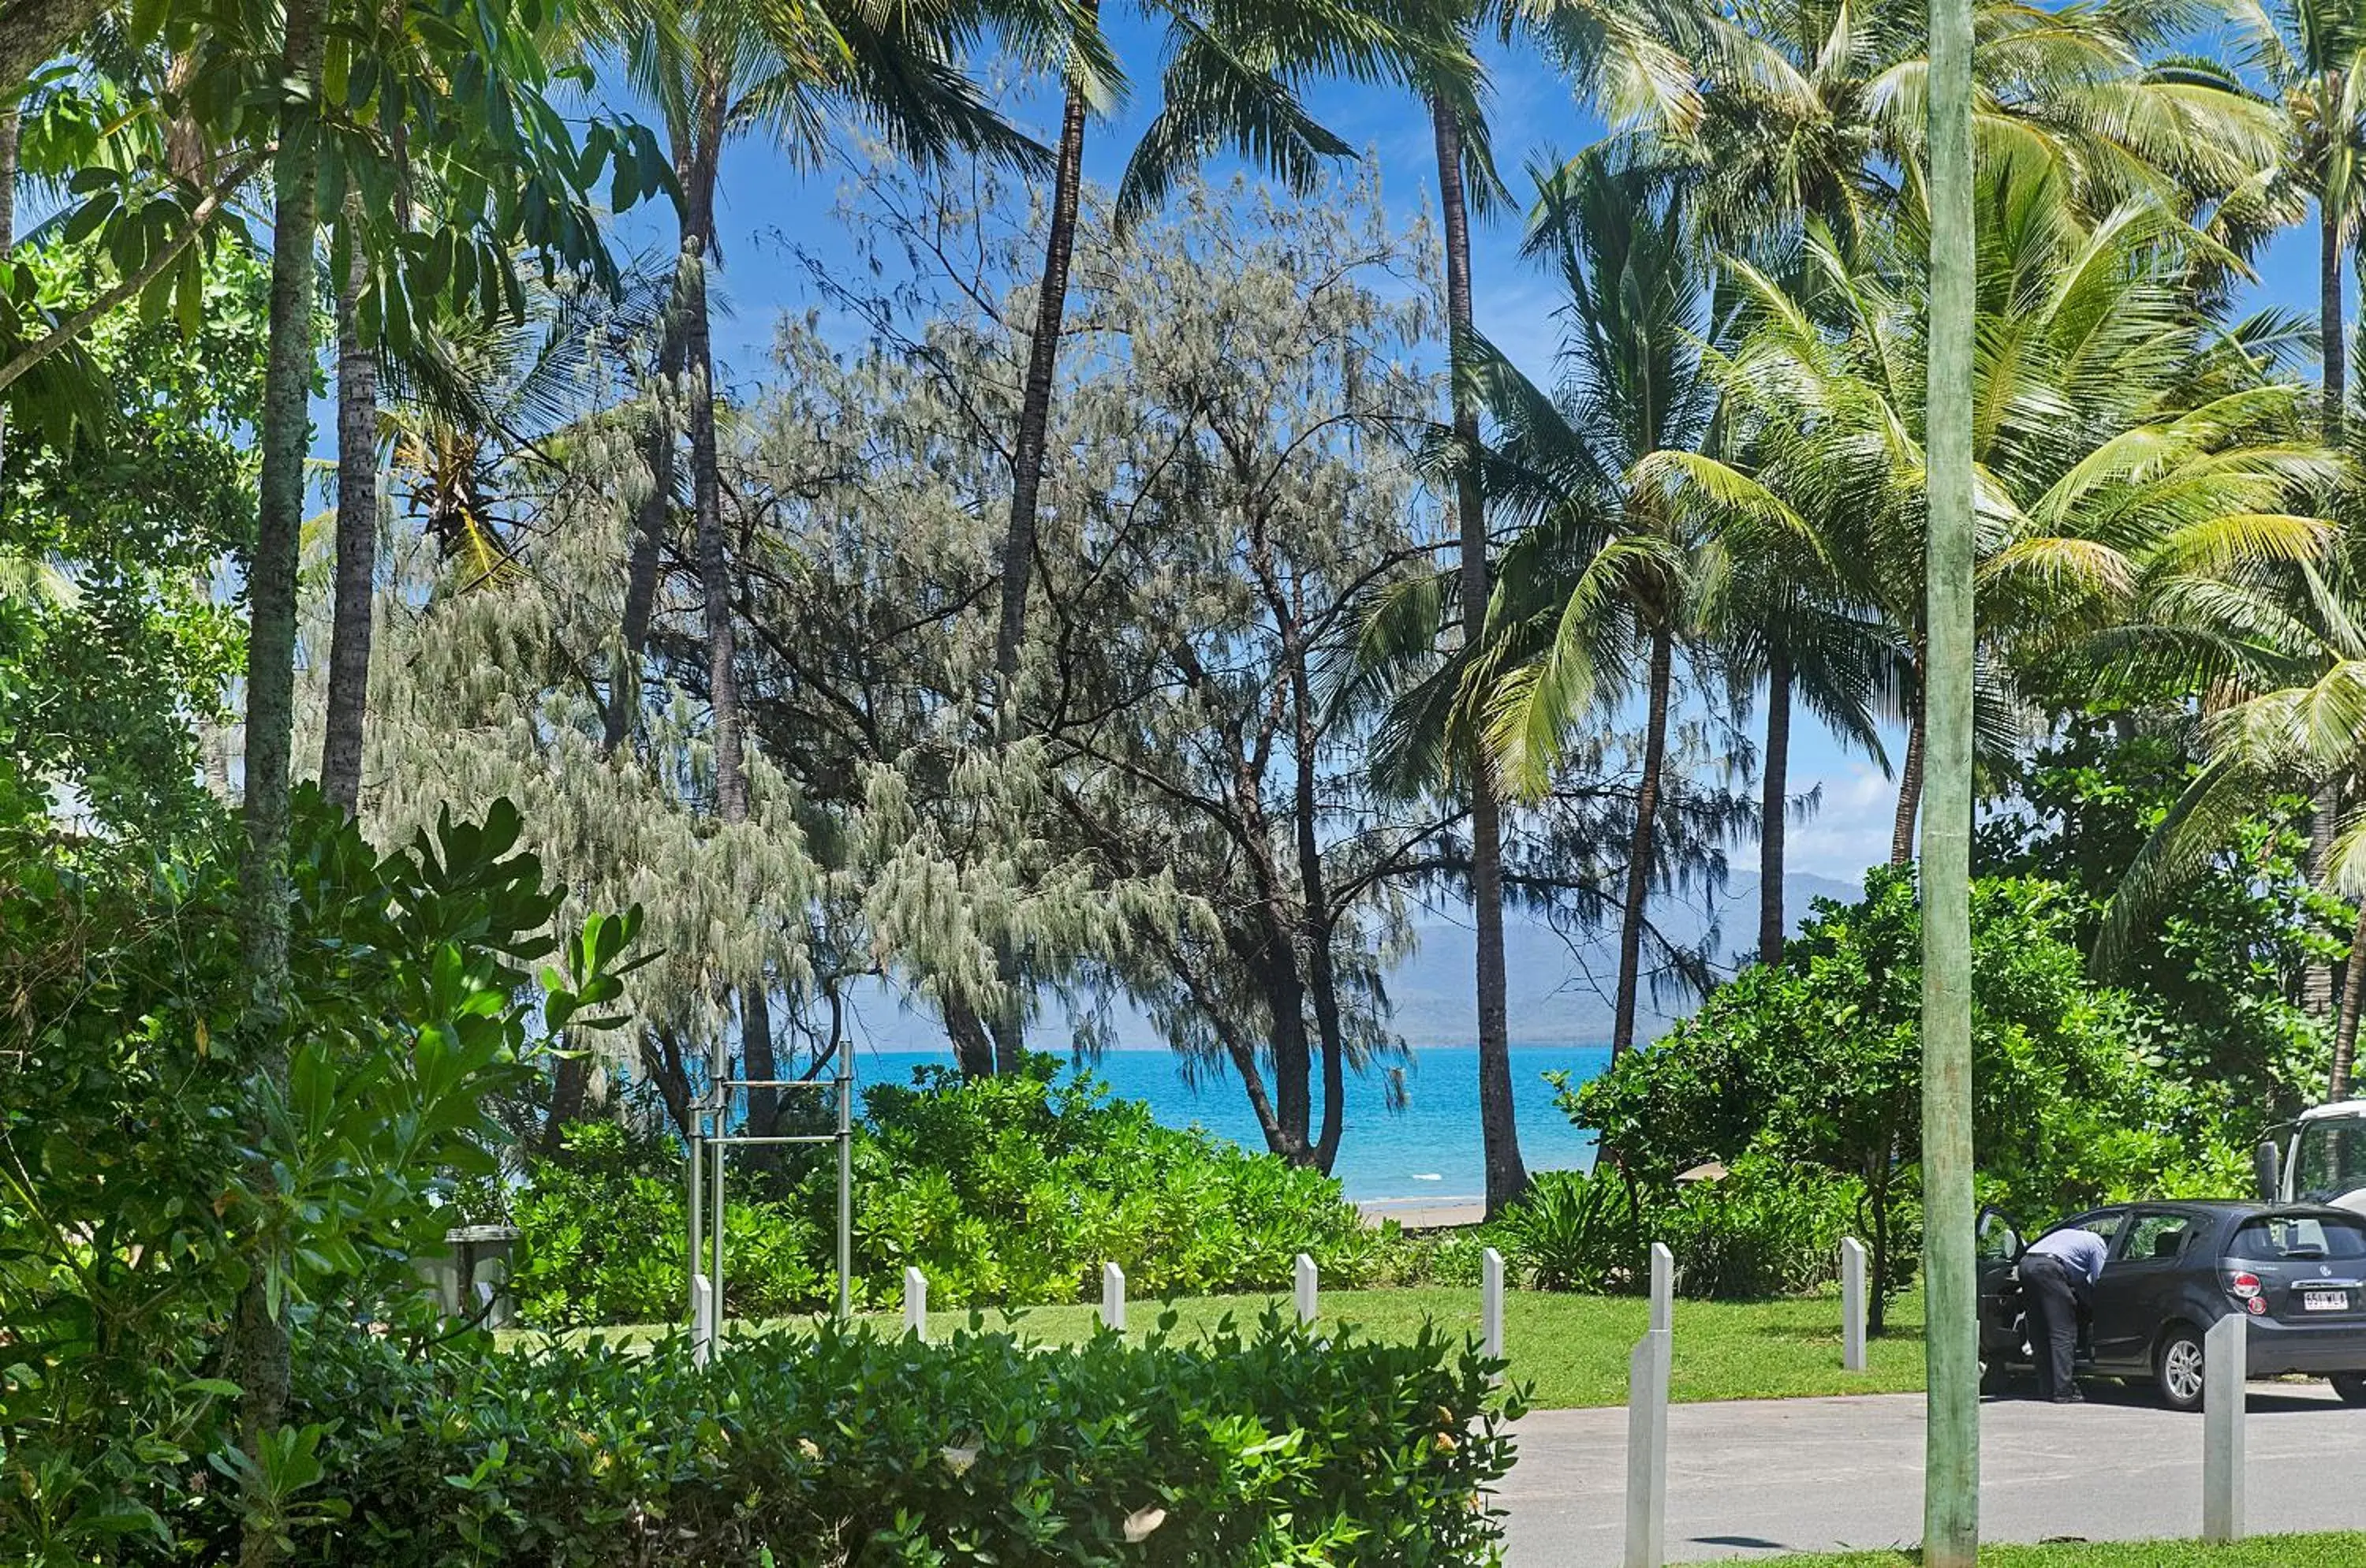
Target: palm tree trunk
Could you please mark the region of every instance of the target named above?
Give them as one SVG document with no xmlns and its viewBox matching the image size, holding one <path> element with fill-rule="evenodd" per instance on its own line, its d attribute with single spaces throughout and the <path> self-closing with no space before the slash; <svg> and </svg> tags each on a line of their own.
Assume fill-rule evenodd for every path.
<svg viewBox="0 0 2366 1568">
<path fill-rule="evenodd" d="M 1914 861 L 1917 820 L 1923 782 L 1925 734 L 1923 715 L 1919 703 L 1910 723 L 1908 746 L 1899 778 L 1899 795 L 1895 813 L 1889 865 L 1901 868 Z"/>
<path fill-rule="evenodd" d="M 671 412 L 686 348 L 678 312 L 670 312 L 664 327 L 659 362 L 659 386 L 653 390 L 658 406 L 651 411 L 641 437 L 649 489 L 637 508 L 627 567 L 618 661 L 611 680 L 603 722 L 603 756 L 613 755 L 632 730 L 640 703 L 641 659 L 646 647 L 665 539 L 672 513 L 675 466 L 675 432 Z"/>
<path fill-rule="evenodd" d="M 1016 687 L 1024 633 L 1052 396 L 1080 203 L 1081 163 L 1089 107 L 1079 85 L 1072 83 L 1066 92 L 1055 164 L 1052 209 L 1013 460 L 1013 491 L 1003 552 L 1000 609 L 996 652 L 997 730 L 1005 737 L 1017 733 L 1019 716 Z M 1098 17 L 1098 0 L 1085 0 L 1086 17 Z"/>
<path fill-rule="evenodd" d="M 292 88 L 280 111 L 265 390 L 258 440 L 261 457 L 257 530 L 247 574 L 249 607 L 243 818 L 247 836 L 240 866 L 240 940 L 253 1004 L 245 1044 L 259 1081 L 284 1094 L 289 1062 L 286 1018 L 291 920 L 289 783 L 293 735 L 298 576 L 312 369 L 318 145 L 314 123 L 324 47 L 321 0 L 290 0 L 286 9 L 283 76 Z M 247 1176 L 255 1220 L 245 1240 L 248 1275 L 237 1305 L 233 1363 L 241 1392 L 241 1445 L 259 1465 L 263 1442 L 283 1424 L 290 1385 L 289 1340 L 267 1286 L 278 1274 L 287 1240 L 277 1218 L 274 1162 L 266 1155 L 251 1161 Z M 241 1568 L 263 1568 L 277 1556 L 276 1530 L 259 1511 L 248 1516 L 242 1533 Z M 260 1122 L 248 1130 L 259 1147 L 267 1138 Z"/>
<path fill-rule="evenodd" d="M 1783 883 L 1787 803 L 1787 757 L 1791 714 L 1792 668 L 1786 642 L 1778 633 L 1770 642 L 1768 708 L 1762 787 L 1761 897 L 1758 962 L 1766 964 L 1779 964 L 1787 926 Z"/>
<path fill-rule="evenodd" d="M 2345 966 L 2333 1058 L 2327 1097 L 2329 1102 L 2349 1098 L 2362 1001 L 2366 1001 L 2366 914 L 2360 914 Z"/>
<path fill-rule="evenodd" d="M 1644 761 L 1637 795 L 1636 810 L 1621 915 L 1619 962 L 1612 1046 L 1614 1062 L 1633 1045 L 1639 988 L 1640 951 L 1655 846 L 1655 828 L 1669 720 L 1673 661 L 1673 629 L 1662 624 L 1651 632 Z"/>
<path fill-rule="evenodd" d="M 686 201 L 682 246 L 684 361 L 688 379 L 690 446 L 696 558 L 703 600 L 718 816 L 727 827 L 749 819 L 749 803 L 744 756 L 744 721 L 738 692 L 731 580 L 723 526 L 706 263 L 715 252 L 714 203 L 725 106 L 723 85 L 711 81 L 704 91 L 692 163 L 682 183 Z M 742 1077 L 755 1081 L 776 1078 L 767 987 L 760 964 L 758 978 L 739 987 Z M 769 1089 L 750 1091 L 749 1123 L 753 1135 L 769 1136 L 775 1122 L 776 1092 Z"/>
<path fill-rule="evenodd" d="M 1475 748 L 1468 765 L 1470 814 L 1471 896 L 1475 923 L 1479 1094 L 1487 1215 L 1493 1219 L 1525 1191 L 1528 1179 L 1519 1147 L 1508 1042 L 1507 974 L 1503 908 L 1501 800 L 1489 760 Z M 1457 439 L 1466 451 L 1475 447 L 1480 434 L 1476 404 L 1459 373 L 1464 348 L 1473 330 L 1470 248 L 1460 128 L 1448 101 L 1437 96 L 1430 103 L 1440 186 L 1448 320 L 1452 414 Z M 1465 465 L 1456 482 L 1464 642 L 1474 647 L 1484 637 L 1491 585 L 1490 543 L 1477 476 Z"/>
<path fill-rule="evenodd" d="M 2347 340 L 2344 304 L 2344 245 L 2340 214 L 2346 204 L 2346 181 L 2339 174 L 2339 164 L 2328 161 L 2319 210 L 2319 323 L 2323 373 L 2320 412 L 2323 445 L 2337 452 L 2342 448 L 2346 432 L 2346 378 Z M 2312 830 L 2310 877 L 2320 886 L 2326 886 L 2334 850 L 2339 807 L 2338 786 L 2329 786 L 2316 798 Z M 2329 964 L 2313 968 L 2304 980 L 2304 1005 L 2311 1016 L 2322 1018 L 2333 1013 L 2336 969 Z M 2326 104 L 2340 102 L 2341 73 L 2327 70 L 2325 76 Z"/>
<path fill-rule="evenodd" d="M 321 785 L 327 799 L 348 815 L 357 814 L 370 665 L 377 512 L 377 363 L 361 334 L 358 305 L 369 277 L 369 264 L 359 233 L 366 218 L 358 193 L 348 197 L 344 216 L 351 254 L 336 303 L 338 344 L 337 406 L 338 454 L 332 626 Z"/>
<path fill-rule="evenodd" d="M 2319 211 L 2319 310 L 2323 379 L 2320 414 L 2325 445 L 2337 451 L 2341 447 L 2346 418 L 2346 321 L 2343 299 L 2345 246 L 2341 218 L 2347 204 L 2347 175 L 2341 164 L 2328 162 Z M 2340 72 L 2328 70 L 2325 77 L 2326 104 L 2338 104 L 2342 90 Z"/>
<path fill-rule="evenodd" d="M 2312 883 L 2320 887 L 2327 886 L 2338 834 L 2338 786 L 2328 784 L 2314 798 L 2307 874 Z M 2309 965 L 2303 978 L 2303 1006 L 2310 1017 L 2322 1019 L 2332 1015 L 2336 987 L 2337 965 L 2329 964 Z"/>
</svg>

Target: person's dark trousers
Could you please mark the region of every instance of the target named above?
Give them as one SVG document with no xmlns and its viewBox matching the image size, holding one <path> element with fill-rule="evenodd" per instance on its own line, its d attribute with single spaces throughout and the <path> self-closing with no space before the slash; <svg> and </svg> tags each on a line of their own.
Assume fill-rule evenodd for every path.
<svg viewBox="0 0 2366 1568">
<path fill-rule="evenodd" d="M 2029 1322 L 2031 1346 L 2041 1397 L 2052 1399 L 2075 1395 L 2074 1360 L 2079 1326 L 2078 1291 L 2064 1262 L 2048 1255 L 2034 1255 L 2023 1258 L 2018 1269 Z"/>
</svg>

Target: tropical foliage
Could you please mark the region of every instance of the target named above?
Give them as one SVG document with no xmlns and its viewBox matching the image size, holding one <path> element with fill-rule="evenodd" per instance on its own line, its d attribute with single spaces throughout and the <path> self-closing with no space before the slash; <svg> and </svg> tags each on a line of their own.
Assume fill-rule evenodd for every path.
<svg viewBox="0 0 2366 1568">
<path fill-rule="evenodd" d="M 829 1077 L 881 993 L 941 1032 L 961 1081 L 874 1091 L 862 1141 L 865 1289 L 918 1259 L 958 1299 L 1074 1298 L 1108 1257 L 1153 1290 L 1263 1284 L 1301 1247 L 1350 1275 L 1399 1244 L 1357 1226 L 1335 1188 L 1348 1086 L 1406 1055 L 1389 983 L 1424 908 L 1470 918 L 1485 1205 L 1536 1280 L 1617 1287 L 1655 1236 L 1703 1292 L 1816 1285 L 1831 1228 L 1862 1214 L 1894 1286 L 1919 1195 L 1917 853 L 1927 755 L 1946 788 L 1932 931 L 1955 931 L 1966 685 L 1976 685 L 1982 866 L 1972 942 L 1982 1164 L 2019 1204 L 2235 1182 L 2224 1150 L 2266 1118 L 2349 1087 L 2366 988 L 2366 619 L 2342 288 L 2362 201 L 2360 28 L 2322 6 L 2004 5 L 1943 13 L 1904 0 L 1195 6 L 395 0 L 0 0 L 0 1540 L 30 1557 L 364 1554 L 349 1517 L 407 1518 L 422 1552 L 550 1557 L 550 1524 L 640 1519 L 535 1412 L 621 1375 L 597 1357 L 501 1364 L 431 1316 L 404 1257 L 465 1202 L 527 1220 L 530 1310 L 554 1323 L 674 1310 L 672 1164 L 689 1136 L 802 1125 L 778 1082 Z M 1130 1544 L 1151 1553 L 1484 1558 L 1493 1438 L 1453 1446 L 1479 1395 L 1438 1347 L 1367 1370 L 1431 1410 L 1333 1444 L 1347 1397 L 1286 1333 L 1238 1347 L 1295 1403 L 1277 1412 L 1179 1350 L 1033 1360 L 996 1341 L 945 1352 L 930 1398 L 1009 1378 L 1094 1431 L 1106 1388 L 1205 1378 L 1209 1424 L 1171 1434 L 1212 1479 Z M 754 1371 L 665 1373 L 699 1447 L 654 1458 L 715 1552 L 1026 1555 L 1042 1529 L 1105 1545 L 1114 1504 L 1039 1452 L 986 1504 L 911 1440 L 884 1457 L 710 1443 L 712 1404 L 789 1355 L 775 1340 Z M 1572 1103 L 1606 1139 L 1604 1174 L 1530 1183 L 1515 1120 L 1505 929 L 1512 909 L 1603 950 L 1614 1070 Z M 1813 726 L 1896 780 L 1887 869 L 1792 935 L 1786 829 L 1820 803 L 1792 781 Z M 727 210 L 765 164 L 855 172 L 841 213 L 796 212 L 772 358 L 750 376 L 718 355 Z M 1101 1050 L 1130 1029 L 1247 1099 L 1266 1148 L 1242 1156 L 1042 1077 L 1030 1043 Z M 794 1156 L 757 1154 L 725 1220 L 753 1258 L 735 1305 L 785 1312 L 817 1294 L 825 1182 Z M 1505 179 L 1492 120 L 1498 69 L 1558 76 L 1584 149 Z M 1412 221 L 1341 130 L 1361 104 L 1420 105 L 1439 222 Z M 1971 485 L 1978 630 L 1929 609 L 1932 475 Z M 2236 311 L 2280 227 L 2316 223 L 2315 311 Z M 1473 227 L 1516 208 L 1547 304 L 1515 321 Z M 1715 919 L 1734 847 L 1757 845 L 1756 963 L 1744 967 Z M 827 1337 L 837 1371 L 898 1401 L 917 1373 L 873 1343 Z M 1964 1163 L 1934 1168 L 1932 1235 L 1955 1235 Z M 334 1326 L 375 1323 L 419 1358 L 400 1370 Z M 941 1512 L 866 1513 L 889 1472 Z M 450 1452 L 436 1400 L 503 1436 Z M 1700 1012 L 1652 1045 L 1643 1000 Z M 299 1383 L 306 1341 L 350 1388 Z M 469 1504 L 413 1517 L 431 1474 Z"/>
</svg>

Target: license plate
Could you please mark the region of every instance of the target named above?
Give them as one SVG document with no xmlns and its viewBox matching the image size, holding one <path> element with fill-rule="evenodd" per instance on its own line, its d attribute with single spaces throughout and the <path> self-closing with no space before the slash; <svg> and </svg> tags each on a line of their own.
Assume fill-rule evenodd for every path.
<svg viewBox="0 0 2366 1568">
<path fill-rule="evenodd" d="M 2306 1312 L 2347 1312 L 2349 1307 L 2349 1293 L 2345 1291 L 2304 1290 L 2301 1293 L 2303 1310 Z"/>
</svg>

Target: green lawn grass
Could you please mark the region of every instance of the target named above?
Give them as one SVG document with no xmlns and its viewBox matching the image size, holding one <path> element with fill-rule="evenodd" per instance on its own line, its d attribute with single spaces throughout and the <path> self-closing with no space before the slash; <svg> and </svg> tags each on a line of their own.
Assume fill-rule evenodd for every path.
<svg viewBox="0 0 2366 1568">
<path fill-rule="evenodd" d="M 2191 1541 L 2162 1541 L 2123 1543 L 2066 1543 L 2034 1546 L 1982 1545 L 1979 1556 L 1984 1568 L 2350 1568 L 2366 1561 L 2366 1533 L 2348 1533 L 2259 1537 L 2234 1544 L 2215 1546 Z M 1916 1568 L 1921 1560 L 1918 1552 L 1877 1551 L 1824 1555 L 1802 1555 L 1766 1560 L 1763 1568 Z"/>
<path fill-rule="evenodd" d="M 1672 1397 L 1679 1402 L 1920 1390 L 1922 1385 L 1921 1301 L 1917 1292 L 1892 1303 L 1888 1333 L 1871 1344 L 1869 1371 L 1852 1375 L 1841 1368 L 1840 1304 L 1834 1296 L 1754 1303 L 1675 1303 Z M 1505 1300 L 1505 1341 L 1513 1380 L 1528 1385 L 1538 1408 L 1624 1404 L 1629 1351 L 1647 1327 L 1647 1303 L 1640 1298 L 1514 1292 Z M 1477 1290 L 1422 1288 L 1324 1292 L 1322 1317 L 1391 1339 L 1411 1339 L 1425 1320 L 1475 1336 L 1479 1327 Z M 931 1334 L 944 1334 L 973 1321 L 1053 1345 L 1087 1337 L 1098 1325 L 1097 1309 L 1083 1304 L 977 1313 L 932 1312 Z M 1288 1297 L 1250 1295 L 1129 1303 L 1130 1335 L 1139 1340 L 1171 1306 L 1182 1335 L 1211 1327 L 1228 1314 L 1250 1324 L 1270 1304 L 1289 1311 Z M 638 1327 L 590 1331 L 611 1343 L 645 1343 L 664 1330 Z M 893 1332 L 901 1317 L 884 1314 L 870 1320 Z M 538 1335 L 505 1334 L 505 1341 L 532 1343 Z"/>
</svg>

